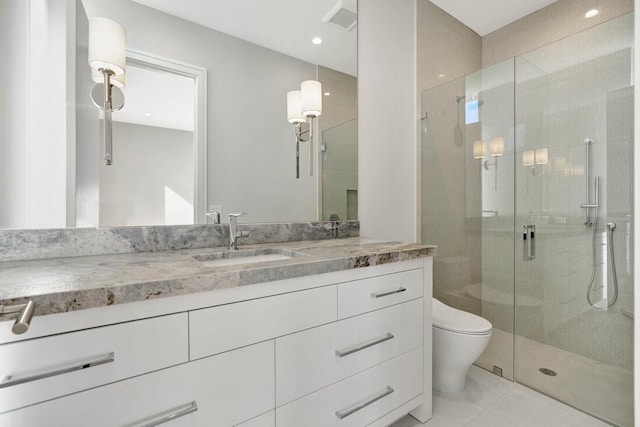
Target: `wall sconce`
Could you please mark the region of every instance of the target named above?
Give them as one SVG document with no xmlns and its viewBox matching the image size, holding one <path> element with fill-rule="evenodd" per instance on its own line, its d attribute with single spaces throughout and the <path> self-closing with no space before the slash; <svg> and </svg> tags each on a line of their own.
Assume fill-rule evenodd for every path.
<svg viewBox="0 0 640 427">
<path fill-rule="evenodd" d="M 494 186 L 497 190 L 497 173 L 498 163 L 497 158 L 504 155 L 504 137 L 493 137 L 489 143 L 489 153 L 490 157 L 494 157 L 495 161 L 491 164 L 486 158 L 486 147 L 483 140 L 478 140 L 473 143 L 472 152 L 473 150 L 473 158 L 476 159 L 482 160 L 481 164 L 484 169 L 488 171 L 490 166 L 495 166 L 495 182 Z"/>
<path fill-rule="evenodd" d="M 496 158 L 495 162 L 490 164 L 486 158 L 486 148 L 485 144 L 483 140 L 478 140 L 473 143 L 473 158 L 483 160 L 481 163 L 485 170 L 489 170 L 489 166 L 497 166 L 497 157 L 503 156 L 504 152 L 504 137 L 495 137 L 490 139 L 489 146 L 489 153 L 490 157 Z"/>
<path fill-rule="evenodd" d="M 104 112 L 104 129 L 105 159 L 106 165 L 111 165 L 113 160 L 112 147 L 112 112 L 120 110 L 124 105 L 124 95 L 120 89 L 126 83 L 124 78 L 126 63 L 126 31 L 121 25 L 111 20 L 100 17 L 94 17 L 89 20 L 89 35 L 88 62 L 92 70 L 92 79 L 102 83 L 96 83 L 91 90 L 91 97 L 95 105 Z"/>
<path fill-rule="evenodd" d="M 287 93 L 287 113 L 288 121 L 295 126 L 294 131 L 296 138 L 296 178 L 300 178 L 299 167 L 299 142 L 310 142 L 310 162 L 309 175 L 313 176 L 313 135 L 314 119 L 322 114 L 322 88 L 320 82 L 312 80 L 302 82 L 300 91 L 291 91 Z M 309 119 L 308 129 L 303 131 L 302 126 L 305 122 Z M 307 139 L 303 138 L 307 134 Z"/>
<path fill-rule="evenodd" d="M 548 148 L 540 148 L 540 149 L 524 151 L 522 155 L 522 162 L 523 166 L 530 168 L 531 174 L 535 176 L 538 169 L 537 166 L 541 167 L 548 164 Z"/>
</svg>

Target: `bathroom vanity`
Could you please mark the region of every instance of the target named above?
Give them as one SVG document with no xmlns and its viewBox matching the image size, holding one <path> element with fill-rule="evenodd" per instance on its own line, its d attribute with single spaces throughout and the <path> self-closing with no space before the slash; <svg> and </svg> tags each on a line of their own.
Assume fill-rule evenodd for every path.
<svg viewBox="0 0 640 427">
<path fill-rule="evenodd" d="M 24 297 L 34 297 L 37 308 L 29 330 L 21 336 L 11 333 L 12 319 L 0 322 L 0 425 L 23 426 L 57 425 L 74 426 L 147 426 L 169 421 L 171 426 L 385 426 L 409 412 L 425 422 L 431 415 L 431 326 L 431 310 L 433 246 L 369 243 L 354 238 L 249 246 L 240 251 L 248 259 L 235 263 L 226 260 L 239 256 L 218 248 L 6 262 L 0 274 L 0 286 L 17 277 L 24 277 Z M 272 260 L 250 261 L 264 255 L 280 255 Z M 18 297 L 0 300 L 0 304 L 21 301 Z M 45 277 L 49 283 L 34 291 Z"/>
</svg>

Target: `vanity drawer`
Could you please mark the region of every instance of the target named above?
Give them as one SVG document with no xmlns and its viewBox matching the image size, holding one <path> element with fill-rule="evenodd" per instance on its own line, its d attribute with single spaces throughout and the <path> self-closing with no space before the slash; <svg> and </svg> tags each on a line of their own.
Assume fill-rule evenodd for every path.
<svg viewBox="0 0 640 427">
<path fill-rule="evenodd" d="M 0 413 L 64 395 L 188 361 L 188 318 L 186 313 L 182 313 L 98 328 L 8 344 L 0 346 Z"/>
<path fill-rule="evenodd" d="M 337 310 L 336 285 L 296 292 L 193 311 L 189 313 L 190 353 L 192 360 L 208 356 L 316 326 L 335 321 Z"/>
<path fill-rule="evenodd" d="M 373 366 L 422 345 L 423 339 L 423 299 L 419 299 L 397 305 L 276 339 L 276 406 L 279 406 Z"/>
<path fill-rule="evenodd" d="M 62 426 L 66 427 L 139 426 L 164 419 L 173 414 L 183 414 L 165 425 L 173 427 L 190 427 L 233 426 L 274 409 L 273 373 L 274 353 L 273 340 L 216 356 L 185 364 L 111 384 L 0 415 L 0 425 L 37 427 Z"/>
<path fill-rule="evenodd" d="M 342 319 L 421 297 L 423 293 L 423 269 L 416 269 L 344 283 L 338 285 L 338 318 Z"/>
<path fill-rule="evenodd" d="M 418 348 L 316 392 L 276 409 L 276 423 L 278 427 L 297 427 L 301 426 L 310 427 L 350 426 L 361 427 L 370 423 L 422 393 L 422 348 Z"/>
</svg>

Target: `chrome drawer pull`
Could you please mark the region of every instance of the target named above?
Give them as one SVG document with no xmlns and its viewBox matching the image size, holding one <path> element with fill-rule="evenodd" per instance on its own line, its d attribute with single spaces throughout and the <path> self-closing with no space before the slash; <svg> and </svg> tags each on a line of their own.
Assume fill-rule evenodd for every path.
<svg viewBox="0 0 640 427">
<path fill-rule="evenodd" d="M 157 416 L 152 420 L 138 425 L 138 427 L 154 427 L 164 423 L 169 422 L 187 415 L 197 411 L 198 410 L 197 401 L 193 401 L 189 403 L 173 409 Z"/>
<path fill-rule="evenodd" d="M 335 353 L 338 357 L 343 357 L 357 352 L 376 345 L 392 339 L 394 338 L 394 335 L 390 333 L 386 333 L 385 335 L 379 338 L 375 338 L 360 344 L 358 344 L 348 348 L 340 350 L 336 350 Z"/>
<path fill-rule="evenodd" d="M 335 412 L 336 418 L 343 419 L 362 409 L 383 398 L 389 395 L 394 392 L 394 389 L 388 386 L 380 392 L 375 394 L 359 403 L 357 403 L 350 407 L 340 411 Z"/>
<path fill-rule="evenodd" d="M 405 292 L 407 289 L 403 287 L 399 287 L 399 288 L 378 293 L 371 293 L 371 297 L 376 298 L 378 298 L 395 294 L 403 292 Z"/>
<path fill-rule="evenodd" d="M 7 375 L 0 384 L 0 389 L 16 385 L 34 381 L 64 374 L 89 368 L 113 362 L 115 361 L 115 353 L 111 352 L 97 358 L 81 362 L 72 366 L 62 368 L 50 371 L 22 377 L 16 377 L 13 375 Z"/>
</svg>

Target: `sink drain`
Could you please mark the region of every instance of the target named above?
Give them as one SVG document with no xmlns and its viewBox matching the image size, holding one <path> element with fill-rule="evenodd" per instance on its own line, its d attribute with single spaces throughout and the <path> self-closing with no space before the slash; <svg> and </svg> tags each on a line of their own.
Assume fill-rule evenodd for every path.
<svg viewBox="0 0 640 427">
<path fill-rule="evenodd" d="M 554 371 L 550 369 L 546 368 L 540 368 L 539 371 L 543 374 L 549 376 L 557 376 L 557 373 Z"/>
</svg>

